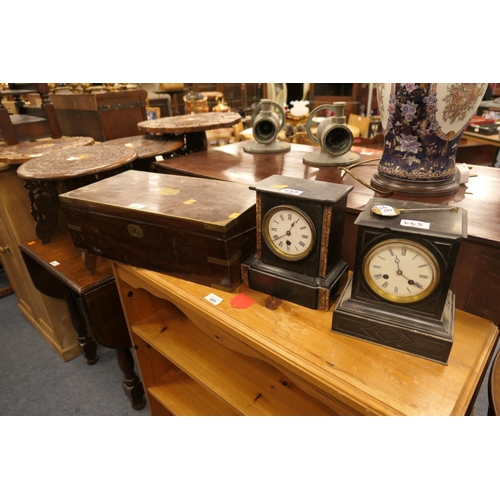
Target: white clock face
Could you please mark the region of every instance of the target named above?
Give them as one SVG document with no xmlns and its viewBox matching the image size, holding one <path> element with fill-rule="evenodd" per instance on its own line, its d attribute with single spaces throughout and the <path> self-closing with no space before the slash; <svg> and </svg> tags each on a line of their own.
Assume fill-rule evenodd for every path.
<svg viewBox="0 0 500 500">
<path fill-rule="evenodd" d="M 308 215 L 301 210 L 295 207 L 287 205 L 281 205 L 273 208 L 267 212 L 263 219 L 262 228 L 263 237 L 271 251 L 284 260 L 295 261 L 301 260 L 310 254 L 313 250 L 316 238 L 316 233 L 314 225 Z"/>
<path fill-rule="evenodd" d="M 430 295 L 435 289 L 439 281 L 439 269 L 436 259 L 428 249 L 421 245 L 410 240 L 398 239 L 391 239 L 378 244 L 369 251 L 364 260 L 363 267 L 363 275 L 368 285 L 375 294 L 391 302 L 405 304 L 419 301 Z"/>
</svg>

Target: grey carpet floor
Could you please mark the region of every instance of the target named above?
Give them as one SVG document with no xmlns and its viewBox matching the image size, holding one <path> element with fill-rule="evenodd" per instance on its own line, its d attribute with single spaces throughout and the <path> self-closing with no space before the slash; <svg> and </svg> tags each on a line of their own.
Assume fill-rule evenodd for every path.
<svg viewBox="0 0 500 500">
<path fill-rule="evenodd" d="M 149 416 L 148 406 L 139 411 L 133 409 L 121 386 L 123 375 L 118 366 L 114 350 L 99 346 L 98 351 L 100 358 L 95 365 L 89 366 L 82 355 L 65 362 L 33 327 L 19 311 L 15 294 L 0 297 L 0 340 L 2 347 L 0 351 L 0 415 L 8 416 Z M 0 274 L 0 289 L 7 282 L 3 270 Z"/>
<path fill-rule="evenodd" d="M 0 351 L 0 416 L 37 416 L 41 415 L 58 416 L 150 416 L 147 405 L 140 411 L 133 410 L 121 386 L 123 375 L 117 364 L 115 351 L 99 346 L 100 360 L 93 366 L 87 365 L 83 356 L 79 356 L 65 363 L 59 356 L 18 310 L 16 295 L 10 294 L 0 298 L 0 340 L 2 347 Z M 486 416 L 488 409 L 488 387 L 489 367 L 475 403 L 475 416 Z M 0 274 L 0 289 L 9 283 L 3 270 Z"/>
</svg>

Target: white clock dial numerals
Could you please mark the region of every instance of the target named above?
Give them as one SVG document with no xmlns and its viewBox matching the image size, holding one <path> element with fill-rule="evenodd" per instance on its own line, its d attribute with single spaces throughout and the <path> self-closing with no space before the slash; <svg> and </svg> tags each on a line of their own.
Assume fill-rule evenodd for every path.
<svg viewBox="0 0 500 500">
<path fill-rule="evenodd" d="M 273 253 L 286 260 L 300 260 L 310 254 L 314 245 L 315 239 L 315 232 L 313 223 L 307 215 L 302 211 L 290 206 L 283 205 L 273 208 L 265 215 L 263 225 L 263 234 L 267 244 Z"/>
<path fill-rule="evenodd" d="M 378 295 L 392 302 L 405 303 L 421 300 L 431 294 L 437 285 L 439 278 L 439 268 L 433 255 L 424 246 L 408 240 L 393 239 L 381 243 L 372 248 L 366 257 L 363 272 L 365 279 L 372 290 Z"/>
</svg>

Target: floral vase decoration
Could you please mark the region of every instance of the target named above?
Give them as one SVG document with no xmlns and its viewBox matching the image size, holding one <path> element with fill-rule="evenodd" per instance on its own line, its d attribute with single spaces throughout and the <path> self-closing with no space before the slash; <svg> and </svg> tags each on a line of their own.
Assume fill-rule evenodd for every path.
<svg viewBox="0 0 500 500">
<path fill-rule="evenodd" d="M 419 196 L 438 196 L 450 194 L 458 190 L 459 182 L 456 177 L 455 161 L 459 143 L 466 126 L 475 113 L 484 95 L 488 84 L 472 83 L 377 83 L 377 94 L 384 136 L 384 147 L 377 173 L 372 177 L 372 185 Z"/>
</svg>

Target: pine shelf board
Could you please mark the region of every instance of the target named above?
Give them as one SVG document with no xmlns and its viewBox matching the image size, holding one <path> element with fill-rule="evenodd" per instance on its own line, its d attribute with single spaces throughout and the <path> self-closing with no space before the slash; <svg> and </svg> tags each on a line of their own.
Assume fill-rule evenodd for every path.
<svg viewBox="0 0 500 500">
<path fill-rule="evenodd" d="M 194 380 L 183 372 L 177 369 L 172 369 L 165 375 L 148 388 L 148 392 L 173 415 L 182 416 L 236 416 L 241 414 L 233 409 L 231 406 L 220 400 Z"/>
<path fill-rule="evenodd" d="M 232 407 L 235 411 L 245 415 L 328 415 L 332 413 L 303 394 L 287 380 L 285 384 L 283 374 L 267 363 L 233 351 L 219 344 L 195 325 L 177 308 L 168 306 L 132 326 L 132 331 L 191 378 L 217 397 Z"/>
</svg>

